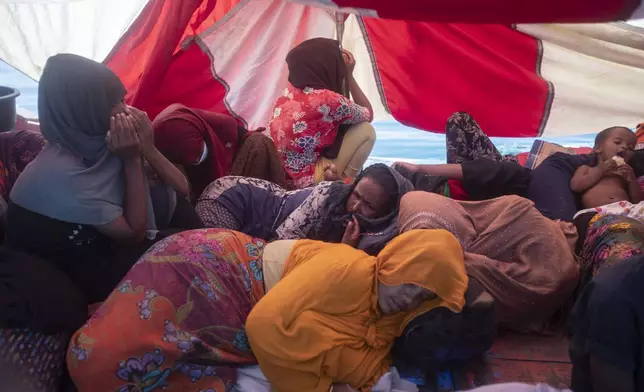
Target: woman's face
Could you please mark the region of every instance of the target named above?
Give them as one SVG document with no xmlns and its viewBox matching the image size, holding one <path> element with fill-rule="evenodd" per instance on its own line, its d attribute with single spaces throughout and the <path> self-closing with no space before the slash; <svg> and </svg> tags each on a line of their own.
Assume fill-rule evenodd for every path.
<svg viewBox="0 0 644 392">
<path fill-rule="evenodd" d="M 357 214 L 369 218 L 375 218 L 386 214 L 386 208 L 389 198 L 382 186 L 373 179 L 368 177 L 363 177 L 356 185 L 353 191 L 349 196 L 347 200 L 346 207 L 347 211 L 352 214 Z"/>
<path fill-rule="evenodd" d="M 389 286 L 379 282 L 378 285 L 378 304 L 381 311 L 385 314 L 392 314 L 407 311 L 418 307 L 425 301 L 436 298 L 436 294 L 419 286 L 412 284 L 405 284 L 394 286 Z"/>
</svg>

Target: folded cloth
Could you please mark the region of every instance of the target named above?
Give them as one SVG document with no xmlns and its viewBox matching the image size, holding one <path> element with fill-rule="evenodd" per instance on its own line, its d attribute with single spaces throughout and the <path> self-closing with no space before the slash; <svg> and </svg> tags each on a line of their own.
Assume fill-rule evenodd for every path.
<svg viewBox="0 0 644 392">
<path fill-rule="evenodd" d="M 87 304 L 79 290 L 75 287 L 67 276 L 52 264 L 33 256 L 14 251 L 5 247 L 0 247 L 0 328 L 28 328 L 33 331 L 47 333 L 72 332 L 78 329 L 87 319 Z"/>
</svg>

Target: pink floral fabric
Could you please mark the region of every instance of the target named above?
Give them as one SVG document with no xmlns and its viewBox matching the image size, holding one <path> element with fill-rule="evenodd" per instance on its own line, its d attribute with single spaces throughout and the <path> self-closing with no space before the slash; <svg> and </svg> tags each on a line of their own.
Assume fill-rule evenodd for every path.
<svg viewBox="0 0 644 392">
<path fill-rule="evenodd" d="M 301 90 L 289 85 L 284 91 L 276 103 L 272 117 L 265 132 L 274 142 L 283 165 L 297 188 L 304 188 L 314 184 L 315 165 L 323 150 L 334 144 L 340 124 L 354 124 L 369 121 L 371 117 L 369 110 L 353 102 L 348 98 L 329 90 L 308 88 Z"/>
</svg>

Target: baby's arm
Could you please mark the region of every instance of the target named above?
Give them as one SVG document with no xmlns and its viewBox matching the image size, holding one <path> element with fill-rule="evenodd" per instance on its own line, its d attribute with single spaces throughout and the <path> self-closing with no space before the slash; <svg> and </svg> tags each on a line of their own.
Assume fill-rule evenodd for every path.
<svg viewBox="0 0 644 392">
<path fill-rule="evenodd" d="M 573 192 L 580 193 L 584 192 L 598 183 L 603 176 L 605 171 L 601 164 L 594 167 L 583 165 L 578 168 L 575 172 L 570 182 L 570 187 Z"/>
</svg>

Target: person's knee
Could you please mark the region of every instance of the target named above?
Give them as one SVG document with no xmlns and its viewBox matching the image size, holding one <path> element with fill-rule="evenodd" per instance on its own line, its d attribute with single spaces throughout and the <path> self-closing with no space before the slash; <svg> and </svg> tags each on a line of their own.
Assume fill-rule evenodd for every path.
<svg viewBox="0 0 644 392">
<path fill-rule="evenodd" d="M 376 139 L 376 131 L 374 127 L 371 123 L 363 123 L 364 129 L 366 142 L 375 143 Z"/>
<path fill-rule="evenodd" d="M 348 132 L 352 132 L 360 136 L 355 139 L 359 139 L 361 144 L 371 143 L 371 144 L 375 143 L 376 139 L 376 133 L 375 129 L 372 124 L 367 122 L 356 124 L 349 128 Z"/>
</svg>

